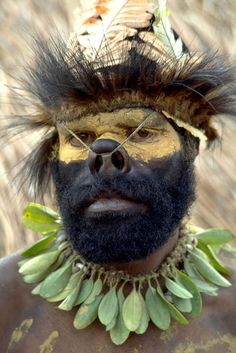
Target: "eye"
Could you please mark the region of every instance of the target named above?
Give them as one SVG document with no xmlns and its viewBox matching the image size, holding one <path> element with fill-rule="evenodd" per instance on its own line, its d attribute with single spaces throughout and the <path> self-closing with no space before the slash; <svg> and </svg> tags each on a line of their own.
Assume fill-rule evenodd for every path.
<svg viewBox="0 0 236 353">
<path fill-rule="evenodd" d="M 75 138 L 77 137 L 71 136 L 71 138 L 69 140 L 70 144 L 75 147 L 81 147 L 81 143 L 80 140 L 82 140 L 85 144 L 89 145 L 93 143 L 93 142 L 96 138 L 95 134 L 91 132 L 77 132 L 76 135 L 79 139 Z"/>
<path fill-rule="evenodd" d="M 152 136 L 152 132 L 151 132 L 146 129 L 141 129 L 130 138 L 130 141 L 137 142 L 141 142 L 151 137 Z M 136 130 L 134 128 L 132 132 L 131 130 L 129 134 L 133 132 L 134 131 Z"/>
<path fill-rule="evenodd" d="M 150 135 L 149 131 L 145 130 L 146 129 L 142 129 L 138 131 L 137 134 L 139 137 L 144 138 L 149 136 Z"/>
</svg>

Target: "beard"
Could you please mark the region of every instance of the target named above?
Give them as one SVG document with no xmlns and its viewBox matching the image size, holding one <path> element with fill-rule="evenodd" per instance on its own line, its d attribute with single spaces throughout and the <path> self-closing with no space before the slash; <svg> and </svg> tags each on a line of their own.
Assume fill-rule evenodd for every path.
<svg viewBox="0 0 236 353">
<path fill-rule="evenodd" d="M 114 177 L 101 175 L 89 176 L 86 161 L 72 162 L 68 164 L 58 161 L 51 162 L 51 166 L 59 205 L 66 234 L 72 246 L 85 260 L 96 263 L 128 262 L 145 258 L 164 245 L 170 238 L 175 230 L 180 224 L 195 199 L 195 181 L 193 161 L 185 158 L 183 152 L 178 152 L 160 161 L 155 165 L 146 165 L 145 171 L 140 169 L 135 175 L 121 174 Z M 86 212 L 87 206 L 87 200 L 95 199 L 105 194 L 115 195 L 141 203 L 145 205 L 145 211 L 138 212 L 131 209 L 119 212 L 101 212 L 90 218 Z"/>
</svg>

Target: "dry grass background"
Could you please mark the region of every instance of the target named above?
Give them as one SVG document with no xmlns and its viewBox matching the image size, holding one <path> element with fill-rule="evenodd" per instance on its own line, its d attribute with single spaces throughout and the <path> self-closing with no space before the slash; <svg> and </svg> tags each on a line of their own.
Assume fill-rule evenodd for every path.
<svg viewBox="0 0 236 353">
<path fill-rule="evenodd" d="M 69 33 L 76 18 L 76 9 L 79 4 L 79 0 L 52 0 L 48 1 L 38 0 L 6 0 L 0 2 L 0 113 L 1 119 L 13 111 L 17 111 L 17 100 L 13 97 L 8 87 L 16 84 L 13 77 L 20 73 L 22 62 L 29 60 L 30 51 L 25 41 L 30 41 L 29 35 L 33 28 L 38 28 L 46 34 L 54 31 L 54 21 L 62 33 Z M 202 150 L 196 163 L 198 176 L 198 199 L 192 213 L 192 220 L 200 226 L 207 227 L 217 226 L 231 229 L 236 235 L 236 150 L 235 146 L 236 130 L 236 117 L 221 117 L 219 124 L 222 135 L 222 144 L 211 151 Z M 195 50 L 205 50 L 209 47 L 217 48 L 225 54 L 236 55 L 236 0 L 168 0 L 174 25 L 182 34 L 186 42 Z M 23 229 L 20 220 L 22 211 L 26 201 L 31 199 L 30 190 L 23 190 L 19 196 L 16 191 L 15 182 L 11 179 L 17 170 L 19 162 L 25 155 L 37 136 L 27 136 L 11 146 L 7 146 L 0 151 L 0 256 L 6 255 L 17 250 L 33 240 L 37 236 Z"/>
</svg>

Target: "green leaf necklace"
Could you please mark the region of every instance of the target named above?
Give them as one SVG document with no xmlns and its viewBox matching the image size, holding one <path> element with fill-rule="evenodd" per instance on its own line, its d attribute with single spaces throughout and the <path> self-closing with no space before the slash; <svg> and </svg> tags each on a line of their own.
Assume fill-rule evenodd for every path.
<svg viewBox="0 0 236 353">
<path fill-rule="evenodd" d="M 234 238 L 230 232 L 222 229 L 212 229 L 204 230 L 193 226 L 187 225 L 181 228 L 179 240 L 175 248 L 163 262 L 158 270 L 151 273 L 134 276 L 126 272 L 113 269 L 108 270 L 99 265 L 87 262 L 73 250 L 64 233 L 59 214 L 42 205 L 30 203 L 26 208 L 23 217 L 23 223 L 28 227 L 41 233 L 42 238 L 21 254 L 26 258 L 19 262 L 19 271 L 22 275 L 25 282 L 38 285 L 33 289 L 32 294 L 39 295 L 50 302 L 59 302 L 58 308 L 69 312 L 74 307 L 78 308 L 74 321 L 74 327 L 79 330 L 87 327 L 98 319 L 108 332 L 113 343 L 117 345 L 123 344 L 128 338 L 131 332 L 138 334 L 146 333 L 150 321 L 161 330 L 166 330 L 170 327 L 172 319 L 184 325 L 189 324 L 185 316 L 187 314 L 194 318 L 200 315 L 202 308 L 202 293 L 212 296 L 218 296 L 218 287 L 228 287 L 231 283 L 221 274 L 230 275 L 229 271 L 220 261 L 216 255 L 222 247 Z"/>
</svg>

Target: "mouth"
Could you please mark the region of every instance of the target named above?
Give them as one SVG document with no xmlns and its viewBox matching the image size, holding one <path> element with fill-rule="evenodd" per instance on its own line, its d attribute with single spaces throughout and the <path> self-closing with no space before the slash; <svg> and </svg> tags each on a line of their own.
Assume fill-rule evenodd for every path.
<svg viewBox="0 0 236 353">
<path fill-rule="evenodd" d="M 89 201 L 86 206 L 85 208 L 86 212 L 88 215 L 92 215 L 107 213 L 129 213 L 144 212 L 147 208 L 145 204 L 136 201 L 131 199 L 126 198 L 116 195 L 108 195 L 110 196 L 101 195 L 101 196 Z"/>
</svg>

